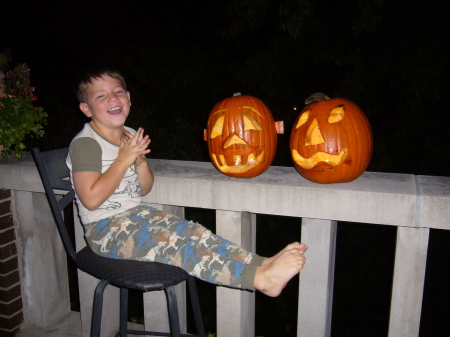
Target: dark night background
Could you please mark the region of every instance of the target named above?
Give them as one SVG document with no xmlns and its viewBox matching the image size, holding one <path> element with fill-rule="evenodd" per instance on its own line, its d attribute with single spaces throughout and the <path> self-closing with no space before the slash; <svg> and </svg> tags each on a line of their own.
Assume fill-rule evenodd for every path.
<svg viewBox="0 0 450 337">
<path fill-rule="evenodd" d="M 445 101 L 449 86 L 448 15 L 437 1 L 332 0 L 261 0 L 131 1 L 54 2 L 18 1 L 16 5 L 2 4 L 0 51 L 10 47 L 13 65 L 26 62 L 31 70 L 31 82 L 36 88 L 37 101 L 49 114 L 45 138 L 28 141 L 27 145 L 48 149 L 66 146 L 86 121 L 73 94 L 73 86 L 80 71 L 94 64 L 111 65 L 121 70 L 127 78 L 133 105 L 128 125 L 135 128 L 142 125 L 151 138 L 151 158 L 209 161 L 203 130 L 210 110 L 216 102 L 239 92 L 261 98 L 273 113 L 275 120 L 284 120 L 286 134 L 278 136 L 278 149 L 273 165 L 293 166 L 288 149 L 289 133 L 305 99 L 312 93 L 323 92 L 332 97 L 344 97 L 353 101 L 365 112 L 373 128 L 374 152 L 368 171 L 447 176 L 450 155 L 447 128 L 449 110 Z M 339 223 L 332 336 L 386 336 L 387 330 L 396 231 L 396 227 L 346 223 Z M 449 255 L 449 233 L 432 229 L 420 336 L 444 336 L 449 328 Z M 278 299 L 257 298 L 257 336 L 296 336 L 296 301 L 288 301 L 296 294 L 298 283 L 293 282 Z M 298 220 L 271 216 L 258 216 L 258 254 L 273 254 L 268 247 L 271 236 L 281 236 L 279 248 L 299 235 Z M 214 211 L 187 209 L 187 216 L 209 223 L 214 223 Z M 205 285 L 205 299 L 216 290 Z M 214 322 L 207 321 L 206 330 L 214 331 Z M 214 305 L 203 310 L 215 312 Z M 210 306 L 213 300 L 206 300 L 204 306 Z"/>
</svg>

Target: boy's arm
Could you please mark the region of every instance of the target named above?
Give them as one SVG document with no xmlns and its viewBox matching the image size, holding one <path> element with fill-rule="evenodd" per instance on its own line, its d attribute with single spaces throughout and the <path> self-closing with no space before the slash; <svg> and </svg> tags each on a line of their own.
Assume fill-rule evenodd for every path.
<svg viewBox="0 0 450 337">
<path fill-rule="evenodd" d="M 150 139 L 146 135 L 144 138 L 143 134 L 144 130 L 141 128 L 139 128 L 134 136 L 127 131 L 126 130 L 126 135 L 129 139 L 136 138 L 142 144 L 141 147 L 146 149 L 146 153 L 138 156 L 134 163 L 136 172 L 141 188 L 141 196 L 147 195 L 151 190 L 153 186 L 154 180 L 154 175 L 146 159 L 145 154 L 147 154 L 151 151 L 147 148 L 150 143 Z"/>
<path fill-rule="evenodd" d="M 139 182 L 144 184 L 144 191 L 141 185 L 141 191 L 150 192 L 153 182 L 153 175 L 149 168 L 144 156 L 151 151 L 146 149 L 150 142 L 147 136 L 143 137 L 143 129 L 140 128 L 136 134 L 121 143 L 118 156 L 107 170 L 103 173 L 88 171 L 79 171 L 73 172 L 73 183 L 78 196 L 80 200 L 87 209 L 93 211 L 99 207 L 112 195 L 119 185 L 128 169 L 131 165 L 135 164 Z M 143 170 L 146 166 L 147 170 Z"/>
<path fill-rule="evenodd" d="M 80 200 L 87 209 L 91 211 L 95 210 L 103 204 L 114 192 L 119 185 L 127 170 L 127 167 L 116 160 L 112 164 L 102 175 L 102 173 L 86 171 L 77 172 L 73 172 L 73 183 L 78 196 Z"/>
<path fill-rule="evenodd" d="M 136 172 L 141 188 L 141 196 L 144 196 L 148 194 L 151 190 L 153 186 L 154 180 L 154 175 L 146 160 L 145 156 L 142 158 L 140 157 L 136 160 L 135 165 Z"/>
</svg>

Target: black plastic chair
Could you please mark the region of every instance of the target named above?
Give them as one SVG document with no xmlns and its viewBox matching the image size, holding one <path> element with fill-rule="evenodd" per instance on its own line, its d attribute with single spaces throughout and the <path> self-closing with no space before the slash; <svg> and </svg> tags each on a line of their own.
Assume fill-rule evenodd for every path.
<svg viewBox="0 0 450 337">
<path fill-rule="evenodd" d="M 102 257 L 96 254 L 87 246 L 76 253 L 64 222 L 62 212 L 68 205 L 72 206 L 75 195 L 69 180 L 69 170 L 66 165 L 66 159 L 68 152 L 67 148 L 41 152 L 36 147 L 32 152 L 40 175 L 60 234 L 66 250 L 69 255 L 75 262 L 78 268 L 100 279 L 95 291 L 92 316 L 91 337 L 100 336 L 104 288 L 109 284 L 120 287 L 120 330 L 115 336 L 125 337 L 129 334 L 167 336 L 196 336 L 205 337 L 195 282 L 194 278 L 180 268 L 155 262 L 145 262 L 114 259 Z M 128 289 L 135 289 L 145 292 L 159 290 L 164 290 L 167 298 L 170 328 L 171 333 L 150 331 L 128 330 L 127 326 L 128 306 Z M 180 329 L 176 294 L 173 287 L 186 279 L 193 311 L 197 335 L 181 334 Z M 69 191 L 58 201 L 53 189 Z"/>
</svg>

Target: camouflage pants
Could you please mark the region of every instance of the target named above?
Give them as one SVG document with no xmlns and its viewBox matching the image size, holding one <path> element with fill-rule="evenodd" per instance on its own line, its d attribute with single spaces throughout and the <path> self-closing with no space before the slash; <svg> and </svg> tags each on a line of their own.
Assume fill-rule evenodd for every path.
<svg viewBox="0 0 450 337">
<path fill-rule="evenodd" d="M 213 233 L 201 225 L 163 212 L 144 204 L 121 213 L 94 223 L 85 224 L 85 236 L 90 247 L 97 254 L 110 258 L 160 262 L 180 267 L 191 275 L 208 282 L 220 285 L 246 289 L 254 289 L 253 284 L 257 266 L 262 264 L 263 258 L 245 250 L 239 246 Z"/>
</svg>

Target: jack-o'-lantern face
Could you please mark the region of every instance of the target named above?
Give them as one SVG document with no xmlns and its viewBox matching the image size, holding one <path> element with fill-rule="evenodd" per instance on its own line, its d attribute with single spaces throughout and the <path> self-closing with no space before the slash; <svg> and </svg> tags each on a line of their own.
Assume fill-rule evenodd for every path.
<svg viewBox="0 0 450 337">
<path fill-rule="evenodd" d="M 223 174 L 236 177 L 254 177 L 264 172 L 270 165 L 275 155 L 277 140 L 277 127 L 282 129 L 282 122 L 275 123 L 269 109 L 257 98 L 250 96 L 241 96 L 235 93 L 235 96 L 226 99 L 216 104 L 210 113 L 204 137 L 208 144 L 209 153 L 213 164 Z"/>
<path fill-rule="evenodd" d="M 295 167 L 301 175 L 312 181 L 320 183 L 332 183 L 352 181 L 361 175 L 367 167 L 370 161 L 372 152 L 372 134 L 370 125 L 364 113 L 352 102 L 342 98 L 330 99 L 321 93 L 310 96 L 317 99 L 312 103 L 306 106 L 295 122 L 291 133 L 290 148 Z M 309 98 L 306 102 L 310 102 Z"/>
</svg>

